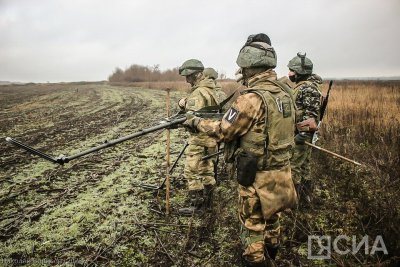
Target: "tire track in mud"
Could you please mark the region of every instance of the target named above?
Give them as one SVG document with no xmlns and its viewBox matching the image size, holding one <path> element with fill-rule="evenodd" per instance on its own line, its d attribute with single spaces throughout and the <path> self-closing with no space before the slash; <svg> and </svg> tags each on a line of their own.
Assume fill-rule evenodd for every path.
<svg viewBox="0 0 400 267">
<path fill-rule="evenodd" d="M 108 175 L 113 172 L 125 156 L 116 157 L 107 157 L 107 151 L 104 153 L 96 153 L 96 158 L 90 157 L 84 158 L 67 169 L 60 167 L 55 170 L 51 168 L 43 172 L 39 177 L 30 179 L 26 181 L 15 183 L 9 178 L 0 180 L 3 184 L 7 183 L 11 183 L 11 185 L 1 190 L 0 201 L 4 206 L 0 215 L 0 220 L 4 222 L 2 219 L 9 219 L 18 214 L 25 214 L 50 197 L 50 202 L 49 200 L 44 208 L 50 208 L 58 205 L 62 205 L 62 200 L 71 201 L 80 193 L 83 192 L 89 187 L 95 184 L 103 177 Z M 126 118 L 137 123 L 141 123 L 146 117 L 141 116 L 138 111 L 148 106 L 150 101 L 145 99 L 136 92 L 125 105 L 116 109 L 115 113 L 118 118 L 114 123 L 118 125 L 118 121 Z M 18 232 L 20 224 L 24 221 L 18 217 L 13 221 L 17 224 L 12 227 L 1 228 L 1 239 L 6 240 Z M 92 168 L 89 167 L 106 161 L 106 160 L 117 162 L 97 172 L 95 171 L 96 167 Z M 11 158 L 11 162 L 2 159 L 3 163 L 18 163 L 13 169 L 18 169 L 30 160 L 15 160 L 15 156 Z M 95 116 L 96 120 L 105 118 L 100 112 L 108 110 L 109 106 L 99 109 L 95 114 L 87 118 L 87 121 Z M 81 173 L 80 180 L 72 180 L 67 176 L 71 172 L 78 172 L 87 169 Z M 149 140 L 141 140 L 134 145 L 135 150 L 149 144 Z M 21 207 L 20 203 L 24 203 L 27 192 L 30 192 L 29 198 L 37 199 L 31 203 Z M 36 141 L 41 133 L 37 130 L 31 132 L 32 135 L 31 140 Z M 54 131 L 65 131 L 65 124 L 49 127 L 57 130 Z M 35 214 L 34 220 L 39 220 L 45 209 L 41 209 L 41 214 Z M 69 181 L 69 188 L 62 188 L 63 181 Z M 123 131 L 130 126 L 126 125 L 119 130 Z M 95 136 L 98 131 L 94 131 L 90 135 Z M 4 226 L 9 226 L 10 222 L 6 221 Z M 85 177 L 94 177 L 99 179 L 88 179 Z M 81 118 L 74 118 L 74 121 L 81 120 Z M 79 136 L 78 132 L 71 137 Z M 7 172 L 11 176 L 13 172 Z M 29 220 L 33 218 L 28 216 Z M 28 217 L 24 215 L 23 218 Z"/>
<path fill-rule="evenodd" d="M 78 140 L 87 139 L 103 132 L 109 127 L 110 123 L 117 124 L 123 119 L 128 117 L 128 114 L 135 114 L 131 110 L 138 111 L 143 104 L 141 99 L 135 106 L 131 105 L 134 101 L 135 95 L 131 96 L 130 101 L 121 103 L 107 103 L 103 104 L 101 101 L 101 92 L 97 91 L 92 88 L 85 89 L 84 93 L 89 95 L 85 102 L 85 106 L 81 106 L 79 110 L 84 110 L 84 114 L 72 113 L 72 111 L 65 113 L 64 110 L 68 108 L 67 104 L 68 100 L 64 99 L 63 102 L 54 104 L 66 108 L 56 109 L 50 120 L 42 119 L 43 123 L 47 122 L 50 126 L 44 125 L 39 128 L 33 129 L 29 129 L 31 126 L 21 133 L 14 134 L 10 135 L 40 150 L 49 151 L 59 147 L 59 144 L 65 143 L 65 140 Z M 15 157 L 11 154 L 16 152 L 15 147 L 8 145 L 1 148 L 0 152 L 4 155 L 0 162 L 6 169 L 11 162 L 15 167 L 17 163 L 26 164 L 31 161 L 31 157 Z M 27 111 L 28 113 L 35 112 L 42 114 L 41 109 L 35 111 L 31 110 Z M 28 122 L 23 125 L 32 125 Z M 71 101 L 77 100 L 73 98 Z M 26 104 L 23 101 L 22 105 Z"/>
<path fill-rule="evenodd" d="M 84 259 L 86 263 L 77 266 L 84 266 L 88 263 L 109 262 L 103 258 L 108 255 L 115 256 L 110 250 L 117 240 L 130 243 L 131 235 L 138 233 L 137 225 L 126 225 L 125 217 L 140 216 L 146 218 L 148 212 L 142 205 L 149 202 L 150 193 L 132 186 L 131 181 L 156 184 L 162 174 L 161 163 L 163 159 L 164 147 L 157 144 L 164 137 L 163 132 L 159 131 L 98 152 L 73 161 L 64 166 L 56 166 L 29 155 L 24 160 L 19 150 L 11 151 L 9 155 L 13 167 L 7 168 L 6 177 L 0 177 L 0 200 L 3 204 L 0 213 L 0 246 L 4 246 L 0 253 L 0 257 L 18 259 L 35 257 L 67 260 L 73 258 Z M 104 115 L 109 109 L 97 106 L 97 111 L 84 116 L 93 127 L 85 139 L 81 138 L 89 127 L 73 132 L 68 132 L 69 127 L 62 123 L 58 129 L 56 124 L 46 128 L 55 132 L 64 131 L 65 138 L 60 138 L 56 144 L 45 142 L 48 136 L 41 137 L 41 132 L 37 129 L 30 132 L 32 136 L 30 140 L 37 146 L 42 146 L 44 151 L 52 154 L 51 150 L 63 147 L 62 151 L 69 151 L 73 154 L 88 148 L 99 144 L 99 140 L 114 139 L 157 124 L 157 119 L 164 116 L 163 92 L 155 91 L 122 92 L 125 97 L 122 105 L 113 106 L 111 111 Z M 109 244 L 108 235 L 116 235 Z M 147 149 L 155 144 L 155 150 Z M 80 118 L 71 118 L 75 123 Z M 80 140 L 75 144 L 70 140 Z M 11 200 L 6 198 L 12 196 Z"/>
</svg>

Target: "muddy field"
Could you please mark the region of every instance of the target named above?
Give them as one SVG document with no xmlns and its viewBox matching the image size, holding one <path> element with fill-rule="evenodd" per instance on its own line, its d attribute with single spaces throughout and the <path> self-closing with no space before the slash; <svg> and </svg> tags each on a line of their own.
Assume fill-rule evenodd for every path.
<svg viewBox="0 0 400 267">
<path fill-rule="evenodd" d="M 165 192 L 137 187 L 139 183 L 159 185 L 165 176 L 166 132 L 161 131 L 131 140 L 72 161 L 62 166 L 51 163 L 7 143 L 4 137 L 11 137 L 56 157 L 61 154 L 71 155 L 103 143 L 155 125 L 165 116 L 165 91 L 99 84 L 74 83 L 10 86 L 0 86 L 0 266 L 240 266 L 240 252 L 239 227 L 236 215 L 236 182 L 228 179 L 223 164 L 219 165 L 221 173 L 216 191 L 212 216 L 208 214 L 199 215 L 189 218 L 179 217 L 175 211 L 185 203 L 185 183 L 182 176 L 183 160 L 179 163 L 172 176 L 171 199 L 171 215 L 165 216 Z M 313 156 L 321 160 L 313 175 L 320 179 L 317 194 L 318 201 L 304 213 L 294 213 L 283 214 L 285 241 L 278 262 L 283 266 L 362 266 L 396 258 L 398 242 L 389 240 L 387 244 L 390 255 L 358 256 L 334 254 L 331 260 L 307 260 L 307 234 L 354 234 L 361 236 L 366 233 L 375 233 L 371 220 L 378 225 L 385 219 L 377 215 L 364 214 L 358 210 L 360 197 L 349 195 L 343 199 L 345 189 L 354 190 L 364 177 L 387 175 L 388 183 L 396 181 L 397 170 L 392 173 L 396 161 L 392 162 L 388 171 L 372 172 L 342 163 L 316 152 Z M 171 159 L 173 162 L 184 144 L 186 134 L 183 129 L 171 130 Z M 391 227 L 398 222 L 398 203 L 386 227 Z M 358 182 L 340 181 L 333 183 L 333 179 L 342 176 L 359 178 Z M 185 92 L 172 91 L 171 96 L 174 104 Z M 388 228 L 386 232 L 397 235 L 399 230 Z M 332 169 L 322 175 L 316 173 L 325 168 Z M 324 131 L 335 137 L 328 126 Z M 336 149 L 348 156 L 348 150 Z"/>
<path fill-rule="evenodd" d="M 51 266 L 58 264 L 66 266 L 74 263 L 79 265 L 154 266 L 188 265 L 215 260 L 232 264 L 237 255 L 228 254 L 226 249 L 235 249 L 237 240 L 229 240 L 228 244 L 224 244 L 224 239 L 236 226 L 218 228 L 218 222 L 210 225 L 201 223 L 204 218 L 185 219 L 175 215 L 175 210 L 184 204 L 184 184 L 182 180 L 182 161 L 172 175 L 171 216 L 165 217 L 164 193 L 134 186 L 138 183 L 157 185 L 164 179 L 166 135 L 163 131 L 150 134 L 75 160 L 62 166 L 53 164 L 4 142 L 5 137 L 9 136 L 56 157 L 60 154 L 71 155 L 100 144 L 106 140 L 112 140 L 155 125 L 165 116 L 165 91 L 133 88 L 113 87 L 100 84 L 70 85 L 53 85 L 9 86 L 0 88 L 1 110 L 1 126 L 0 229 L 0 264 L 25 263 L 29 266 L 47 264 Z M 180 129 L 171 131 L 171 160 L 174 161 L 184 142 L 186 132 Z M 224 213 L 225 220 L 234 215 L 234 211 Z M 222 201 L 235 203 L 236 198 L 232 196 Z M 176 103 L 177 93 L 172 92 L 172 101 Z M 213 238 L 213 231 L 220 233 Z M 217 255 L 222 252 L 227 254 L 221 257 Z"/>
</svg>

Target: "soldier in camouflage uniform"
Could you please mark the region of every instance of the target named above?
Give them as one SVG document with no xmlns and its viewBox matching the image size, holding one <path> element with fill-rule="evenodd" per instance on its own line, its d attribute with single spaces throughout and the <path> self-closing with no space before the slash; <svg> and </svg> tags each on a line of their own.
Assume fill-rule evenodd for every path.
<svg viewBox="0 0 400 267">
<path fill-rule="evenodd" d="M 179 209 L 180 214 L 185 215 L 191 215 L 195 212 L 200 210 L 203 206 L 210 207 L 211 203 L 213 188 L 216 182 L 214 176 L 214 168 L 213 159 L 201 160 L 202 157 L 216 152 L 217 143 L 215 139 L 211 138 L 204 133 L 190 132 L 189 145 L 185 151 L 186 161 L 184 169 L 184 174 L 188 184 L 190 203 L 189 207 Z M 218 99 L 215 93 L 215 81 L 203 74 L 204 66 L 198 59 L 191 59 L 184 62 L 179 69 L 179 74 L 186 77 L 186 81 L 191 84 L 192 88 L 190 95 L 186 98 L 181 99 L 177 104 L 186 111 L 196 111 L 206 106 L 213 106 L 219 104 Z"/>
<path fill-rule="evenodd" d="M 243 91 L 223 117 L 221 121 L 202 119 L 187 113 L 187 119 L 184 124 L 210 136 L 214 137 L 218 141 L 225 141 L 225 151 L 234 151 L 228 156 L 236 159 L 239 197 L 239 219 L 241 223 L 241 237 L 243 248 L 242 260 L 245 266 L 276 266 L 275 259 L 280 243 L 280 211 L 296 205 L 297 197 L 291 177 L 290 158 L 294 134 L 295 108 L 290 96 L 282 88 L 283 84 L 278 82 L 276 73 L 273 69 L 276 65 L 276 55 L 268 37 L 264 34 L 250 35 L 248 40 L 240 51 L 236 62 L 242 69 L 242 82 L 249 88 Z M 236 149 L 231 149 L 234 144 L 236 144 Z"/>
<path fill-rule="evenodd" d="M 298 53 L 288 64 L 289 72 L 288 76 L 291 81 L 295 83 L 292 91 L 298 111 L 295 141 L 296 145 L 291 159 L 291 163 L 293 178 L 297 191 L 298 195 L 301 200 L 311 201 L 312 185 L 310 175 L 310 169 L 311 147 L 303 143 L 306 141 L 311 142 L 313 135 L 317 128 L 321 103 L 321 94 L 320 87 L 322 83 L 322 79 L 317 75 L 312 73 L 313 69 L 313 64 L 311 60 L 304 55 Z"/>
<path fill-rule="evenodd" d="M 218 73 L 213 68 L 209 67 L 210 68 L 205 68 L 203 72 L 205 76 L 210 78 L 214 80 L 215 84 L 215 92 L 219 102 L 220 103 L 224 100 L 225 100 L 227 96 L 226 95 L 224 91 L 222 91 L 222 87 L 221 87 L 220 83 L 217 82 L 218 77 Z"/>
</svg>

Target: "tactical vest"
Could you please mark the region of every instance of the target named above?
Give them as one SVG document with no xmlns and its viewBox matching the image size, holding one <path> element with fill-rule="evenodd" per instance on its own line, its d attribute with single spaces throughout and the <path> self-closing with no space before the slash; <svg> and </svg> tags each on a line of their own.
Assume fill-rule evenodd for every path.
<svg viewBox="0 0 400 267">
<path fill-rule="evenodd" d="M 243 150 L 255 154 L 258 158 L 257 170 L 263 170 L 278 169 L 288 164 L 291 156 L 291 150 L 294 144 L 294 137 L 295 107 L 291 99 L 290 95 L 280 88 L 273 87 L 269 89 L 252 89 L 244 90 L 243 93 L 255 93 L 262 99 L 265 111 L 263 119 L 255 123 L 246 134 L 241 137 L 239 147 Z M 271 83 L 275 84 L 272 80 Z"/>
</svg>

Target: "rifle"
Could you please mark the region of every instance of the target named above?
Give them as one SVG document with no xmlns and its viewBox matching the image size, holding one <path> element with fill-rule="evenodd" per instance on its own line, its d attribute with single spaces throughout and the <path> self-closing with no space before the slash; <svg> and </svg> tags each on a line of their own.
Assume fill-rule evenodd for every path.
<svg viewBox="0 0 400 267">
<path fill-rule="evenodd" d="M 163 129 L 167 128 L 171 128 L 175 126 L 183 123 L 186 119 L 185 113 L 181 111 L 175 115 L 171 117 L 167 118 L 160 122 L 160 124 L 146 129 L 143 129 L 138 132 L 110 141 L 106 141 L 101 145 L 92 148 L 81 152 L 71 156 L 67 156 L 62 154 L 57 157 L 56 158 L 19 141 L 10 137 L 6 137 L 6 141 L 25 150 L 29 152 L 53 163 L 62 165 L 69 162 L 74 159 L 96 152 L 105 148 L 110 147 L 131 139 L 138 137 Z M 208 106 L 201 109 L 192 113 L 196 116 L 204 118 L 219 118 L 223 116 L 223 113 L 220 112 L 223 106 L 232 98 L 235 93 L 233 93 L 218 105 L 214 106 Z"/>
<path fill-rule="evenodd" d="M 317 130 L 314 133 L 312 139 L 312 144 L 315 144 L 318 140 L 318 130 L 321 126 L 324 115 L 328 104 L 330 92 L 332 87 L 333 81 L 334 80 L 330 80 L 328 89 L 326 97 L 323 100 L 320 110 L 320 119 L 317 126 Z"/>
</svg>

